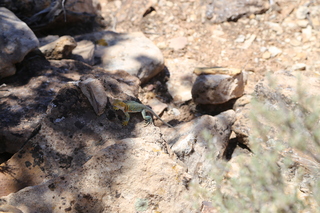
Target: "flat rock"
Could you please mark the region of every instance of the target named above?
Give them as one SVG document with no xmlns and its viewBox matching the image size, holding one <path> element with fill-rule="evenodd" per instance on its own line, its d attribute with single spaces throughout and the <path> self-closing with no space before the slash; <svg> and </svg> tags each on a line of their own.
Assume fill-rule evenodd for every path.
<svg viewBox="0 0 320 213">
<path fill-rule="evenodd" d="M 138 77 L 143 84 L 160 72 L 164 67 L 164 59 L 160 50 L 147 38 L 141 33 L 117 33 L 109 31 L 103 31 L 90 34 L 83 35 L 75 38 L 78 41 L 85 40 L 89 40 L 97 44 L 95 51 L 95 57 L 99 59 L 98 65 L 108 70 L 124 70 L 130 74 Z"/>
<path fill-rule="evenodd" d="M 114 143 L 114 139 L 123 138 L 125 134 L 130 135 L 130 131 L 115 131 L 115 129 L 121 129 L 122 125 L 115 125 L 116 119 L 115 113 L 110 112 L 110 105 L 108 112 L 100 116 L 96 114 L 89 101 L 78 86 L 71 84 L 67 84 L 57 93 L 55 98 L 49 106 L 46 117 L 42 116 L 41 127 L 32 139 L 28 140 L 23 148 L 18 151 L 11 159 L 1 165 L 7 172 L 0 173 L 0 195 L 5 195 L 19 190 L 27 186 L 35 185 L 49 179 L 71 171 L 81 166 L 90 159 L 93 154 L 104 145 L 109 145 Z M 136 135 L 139 136 L 139 131 L 136 131 Z M 149 134 L 155 137 L 155 133 L 151 134 Z"/>
<path fill-rule="evenodd" d="M 175 38 L 174 38 L 170 40 L 169 41 L 169 47 L 174 49 L 175 51 L 183 49 L 187 46 L 188 42 L 187 37 L 177 37 Z"/>
<path fill-rule="evenodd" d="M 4 202 L 24 212 L 58 212 L 64 211 L 71 212 L 137 212 L 155 209 L 162 212 L 191 211 L 192 203 L 184 199 L 189 192 L 183 184 L 187 176 L 184 168 L 179 165 L 172 160 L 169 155 L 161 151 L 161 147 L 154 143 L 152 139 L 143 140 L 136 138 L 129 138 L 106 147 L 97 153 L 81 167 L 68 174 L 60 174 L 60 176 L 36 186 L 26 188 L 20 191 L 1 198 L 1 202 Z"/>
<path fill-rule="evenodd" d="M 47 61 L 41 55 L 31 55 L 20 65 L 22 70 L 18 72 L 15 76 L 10 77 L 0 80 L 0 85 L 5 84 L 6 86 L 1 88 L 0 93 L 0 136 L 1 140 L 0 153 L 6 152 L 15 154 L 31 136 L 39 130 L 41 120 L 45 115 L 48 106 L 61 87 L 68 82 L 76 81 L 90 73 L 92 78 L 102 78 L 102 85 L 108 90 L 121 97 L 118 91 L 124 91 L 120 94 L 127 94 L 131 96 L 135 96 L 138 89 L 139 80 L 135 77 L 130 75 L 124 71 L 117 71 L 109 72 L 103 69 L 94 68 L 84 63 L 72 60 L 57 60 Z M 108 73 L 108 77 L 104 77 L 104 73 Z"/>
<path fill-rule="evenodd" d="M 186 199 L 189 192 L 185 186 L 190 180 L 190 176 L 186 172 L 186 168 L 171 157 L 167 146 L 163 139 L 159 128 L 152 126 L 144 127 L 144 122 L 137 122 L 137 116 L 133 116 L 129 125 L 125 127 L 117 124 L 117 120 L 109 106 L 108 111 L 101 116 L 97 116 L 88 100 L 77 85 L 69 84 L 60 90 L 47 111 L 47 115 L 43 120 L 39 132 L 17 153 L 0 168 L 6 168 L 8 172 L 0 173 L 0 195 L 1 193 L 0 205 L 4 204 L 24 212 L 59 212 L 63 211 L 72 212 L 136 212 L 156 209 L 162 212 L 191 211 L 193 203 Z"/>
<path fill-rule="evenodd" d="M 0 42 L 0 62 L 0 78 L 1 78 L 13 75 L 16 73 L 16 69 L 15 64 L 21 62 L 28 53 L 39 46 L 39 42 L 34 34 L 27 25 L 18 18 L 10 11 L 4 7 L 0 7 L 0 27 L 1 31 Z"/>
<path fill-rule="evenodd" d="M 82 63 L 71 60 L 51 61 L 52 62 L 47 61 L 41 56 L 35 55 L 37 56 L 30 56 L 21 64 L 23 68 L 14 76 L 1 80 L 0 84 L 6 83 L 6 86 L 0 92 L 2 97 L 0 100 L 0 135 L 2 143 L 0 149 L 0 153 L 5 152 L 13 153 L 17 152 L 26 141 L 31 137 L 33 132 L 36 131 L 39 126 L 41 120 L 44 116 L 50 102 L 62 86 L 69 81 L 75 80 L 79 80 L 81 74 L 84 74 L 93 70 L 91 67 Z"/>
</svg>

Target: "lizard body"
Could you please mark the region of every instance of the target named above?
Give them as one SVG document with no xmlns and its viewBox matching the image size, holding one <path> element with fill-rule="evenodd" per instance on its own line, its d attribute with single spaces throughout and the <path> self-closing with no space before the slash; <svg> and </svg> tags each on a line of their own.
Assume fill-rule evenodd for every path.
<svg viewBox="0 0 320 213">
<path fill-rule="evenodd" d="M 113 107 L 115 110 L 119 110 L 123 111 L 126 117 L 126 119 L 121 123 L 125 126 L 128 124 L 130 117 L 129 113 L 136 113 L 141 112 L 143 119 L 146 121 L 147 125 L 151 123 L 153 123 L 152 117 L 147 115 L 146 113 L 149 112 L 153 114 L 155 116 L 165 124 L 170 127 L 172 127 L 172 126 L 164 121 L 149 107 L 142 104 L 138 103 L 134 101 L 125 101 L 115 100 L 113 103 Z"/>
</svg>

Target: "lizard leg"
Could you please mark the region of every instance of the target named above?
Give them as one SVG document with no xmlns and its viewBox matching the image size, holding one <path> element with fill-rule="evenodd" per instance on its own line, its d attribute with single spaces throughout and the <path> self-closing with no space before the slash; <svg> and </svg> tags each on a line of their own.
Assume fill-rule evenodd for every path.
<svg viewBox="0 0 320 213">
<path fill-rule="evenodd" d="M 147 115 L 146 114 L 146 110 L 142 110 L 141 113 L 143 118 L 146 122 L 146 126 L 150 124 L 151 123 L 153 123 L 152 117 Z"/>
<path fill-rule="evenodd" d="M 122 122 L 123 126 L 124 126 L 128 125 L 129 119 L 130 121 L 130 116 L 128 112 L 124 112 L 126 117 L 124 121 Z"/>
</svg>

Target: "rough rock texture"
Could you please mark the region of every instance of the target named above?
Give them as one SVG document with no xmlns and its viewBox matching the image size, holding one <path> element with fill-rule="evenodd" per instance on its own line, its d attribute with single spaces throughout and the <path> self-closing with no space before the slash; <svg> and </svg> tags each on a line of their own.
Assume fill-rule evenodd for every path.
<svg viewBox="0 0 320 213">
<path fill-rule="evenodd" d="M 83 94 L 87 97 L 94 110 L 97 115 L 102 115 L 100 114 L 104 113 L 107 103 L 108 99 L 107 98 L 106 92 L 102 84 L 98 79 L 89 78 L 85 80 L 80 82 L 79 85 Z"/>
<path fill-rule="evenodd" d="M 21 15 L 30 17 L 31 16 L 46 8 L 50 5 L 51 1 L 49 0 L 19 0 L 15 1 L 1 1 L 2 5 L 15 13 L 17 13 Z"/>
<path fill-rule="evenodd" d="M 113 99 L 128 100 L 136 97 L 140 82 L 138 78 L 127 73 L 127 72 L 119 70 L 114 71 L 108 71 L 107 75 L 102 74 L 95 77 L 91 75 L 83 76 L 79 82 L 79 86 L 82 92 L 88 99 L 90 103 L 95 111 L 97 115 L 101 115 L 105 110 L 107 104 L 108 98 Z"/>
<path fill-rule="evenodd" d="M 22 61 L 27 54 L 34 49 L 38 47 L 39 43 L 38 39 L 36 37 L 26 24 L 16 17 L 12 12 L 5 8 L 0 7 L 0 30 L 1 28 L 0 37 L 0 72 L 0 78 L 10 76 L 15 74 L 16 72 L 15 64 Z"/>
<path fill-rule="evenodd" d="M 160 129 L 153 126 L 144 127 L 143 121 L 135 124 L 137 116 L 133 116 L 132 122 L 126 127 L 122 127 L 115 117 L 113 111 L 108 108 L 108 112 L 100 116 L 96 115 L 89 102 L 76 85 L 69 84 L 60 90 L 47 112 L 47 116 L 43 119 L 40 130 L 37 135 L 28 141 L 26 145 L 7 162 L 0 167 L 7 168 L 8 172 L 0 173 L 0 195 L 6 195 L 12 192 L 17 192 L 1 198 L 0 204 L 11 205 L 25 212 L 59 212 L 63 211 L 74 212 L 84 211 L 93 212 L 129 212 L 147 210 L 154 210 L 164 212 L 178 212 L 191 208 L 192 203 L 185 199 L 187 193 L 186 182 L 190 181 L 190 177 L 183 166 L 179 165 L 168 153 L 167 147 L 161 136 Z"/>
<path fill-rule="evenodd" d="M 58 91 L 66 82 L 79 79 L 81 74 L 84 74 L 92 71 L 92 67 L 86 65 L 72 60 L 54 61 L 46 61 L 40 56 L 29 56 L 22 65 L 21 71 L 14 76 L 1 80 L 0 84 L 6 83 L 4 90 L 0 91 L 2 97 L 0 101 L 0 107 L 1 111 L 0 118 L 0 134 L 1 142 L 0 152 L 16 153 L 21 147 L 32 135 L 34 131 L 37 131 L 39 124 L 45 113 L 48 105 Z"/>
<path fill-rule="evenodd" d="M 319 91 L 319 83 L 318 76 L 311 73 L 302 73 L 290 71 L 278 71 L 271 75 L 262 79 L 262 80 L 258 82 L 255 88 L 254 97 L 264 104 L 268 109 L 277 111 L 282 107 L 289 111 L 296 111 L 298 112 L 295 99 L 300 88 L 305 88 L 305 98 L 312 96 L 317 96 L 317 91 Z M 241 143 L 248 145 L 249 143 L 248 137 L 251 135 L 253 129 L 256 128 L 252 123 L 250 117 L 250 113 L 252 112 L 252 108 L 254 107 L 250 101 L 251 97 L 246 97 L 240 98 L 235 107 L 237 114 L 237 120 L 232 128 L 236 134 Z M 289 147 L 286 154 L 291 157 L 297 162 L 307 168 L 311 168 L 320 166 L 315 159 Z M 286 138 L 279 138 L 280 133 L 276 124 L 267 121 L 263 118 L 261 125 L 270 128 L 267 134 L 267 137 L 274 141 L 278 140 L 283 142 L 290 139 Z M 296 118 L 299 119 L 298 113 Z M 315 152 L 314 156 L 318 156 Z"/>
<path fill-rule="evenodd" d="M 96 16 L 97 18 L 97 12 L 92 0 L 85 0 L 81 1 L 73 0 L 68 0 L 68 2 L 60 0 L 55 1 L 45 0 L 19 0 L 15 1 L 2 1 L 1 4 L 15 13 L 20 19 L 25 21 L 36 34 L 41 36 L 46 35 L 49 33 L 56 35 L 77 34 L 91 31 L 97 23 Z"/>
<path fill-rule="evenodd" d="M 229 110 L 216 116 L 204 115 L 187 123 L 176 126 L 175 129 L 167 129 L 164 133 L 164 138 L 171 147 L 172 151 L 178 156 L 181 161 L 183 161 L 188 169 L 188 173 L 192 176 L 194 180 L 201 182 L 208 178 L 208 174 L 210 166 L 210 162 L 206 155 L 210 154 L 214 154 L 219 158 L 225 158 L 229 151 L 229 141 L 231 133 L 231 128 L 236 119 L 234 110 Z"/>
<path fill-rule="evenodd" d="M 244 90 L 245 85 L 246 81 L 243 71 L 240 74 L 232 76 L 226 75 L 202 75 L 198 76 L 193 86 L 192 91 L 192 95 L 193 99 L 196 103 L 203 104 L 221 104 L 226 102 L 234 98 L 242 97 Z"/>
<path fill-rule="evenodd" d="M 152 0 L 143 0 L 139 1 L 129 1 L 121 2 L 120 4 L 121 6 L 117 12 L 115 16 L 115 17 L 119 23 L 120 24 L 127 24 L 133 28 L 135 32 L 137 30 L 137 26 L 140 25 L 146 11 L 151 7 L 155 7 L 156 3 L 156 1 Z M 106 5 L 102 5 L 102 11 L 100 12 L 104 13 Z M 128 21 L 129 19 L 131 23 L 127 23 Z"/>
<path fill-rule="evenodd" d="M 14 192 L 26 186 L 38 184 L 45 179 L 54 177 L 62 173 L 69 172 L 82 165 L 91 157 L 100 146 L 106 143 L 113 143 L 110 139 L 121 138 L 126 133 L 119 131 L 117 132 L 111 129 L 116 127 L 110 119 L 115 120 L 115 113 L 109 112 L 101 116 L 97 116 L 91 106 L 88 100 L 77 86 L 71 84 L 65 86 L 59 93 L 53 101 L 48 110 L 46 116 L 41 123 L 41 128 L 35 137 L 28 141 L 26 145 L 8 161 L 3 165 L 9 172 L 0 174 L 1 178 L 1 196 L 9 192 Z M 118 128 L 122 127 L 119 124 Z"/>
<path fill-rule="evenodd" d="M 164 68 L 164 59 L 162 54 L 160 50 L 147 38 L 141 33 L 131 33 L 127 34 L 123 33 L 122 34 L 109 31 L 103 31 L 76 37 L 77 41 L 85 40 L 89 40 L 95 43 L 97 43 L 95 53 L 95 57 L 99 58 L 101 62 L 97 64 L 108 70 L 125 70 L 130 74 L 138 77 L 141 81 L 141 83 L 144 83 L 157 74 Z"/>
<path fill-rule="evenodd" d="M 150 137 L 144 140 L 131 138 L 120 141 L 101 150 L 92 158 L 80 168 L 69 174 L 62 174 L 58 177 L 36 186 L 26 188 L 16 193 L 11 194 L 6 197 L 2 197 L 1 203 L 9 204 L 25 212 L 59 212 L 63 211 L 72 212 L 139 212 L 143 211 L 174 212 L 183 212 L 190 211 L 192 204 L 185 199 L 187 192 L 186 188 L 183 184 L 186 175 L 185 169 L 173 161 L 167 154 L 162 151 L 160 146 L 154 143 L 153 139 Z"/>
<path fill-rule="evenodd" d="M 232 127 L 232 131 L 235 132 L 237 138 L 239 143 L 247 145 L 249 145 L 249 140 L 248 138 L 250 134 L 251 125 L 250 118 L 250 112 L 252 112 L 252 104 L 250 104 L 252 97 L 252 95 L 245 95 L 241 97 L 234 103 L 234 106 L 233 108 L 236 113 L 236 120 L 233 126 Z"/>
<path fill-rule="evenodd" d="M 220 0 L 212 0 L 210 1 L 206 1 L 210 4 L 207 5 L 206 12 L 206 18 L 212 22 L 215 23 L 219 23 L 227 21 L 235 21 L 239 19 L 240 17 L 244 16 L 248 16 L 252 14 L 259 14 L 264 12 L 268 10 L 269 6 L 269 2 L 268 1 L 260 0 L 251 0 L 247 1 L 237 0 L 226 0 L 228 1 Z"/>
<path fill-rule="evenodd" d="M 62 59 L 66 59 L 70 58 L 73 50 L 74 49 L 76 48 L 77 44 L 73 37 L 69 36 L 63 36 L 61 37 L 55 41 L 46 45 L 42 46 L 39 48 L 40 50 L 44 55 L 47 59 L 53 59 L 57 60 Z"/>
<path fill-rule="evenodd" d="M 5 84 L 6 86 L 2 87 L 0 91 L 1 98 L 0 101 L 0 138 L 1 144 L 0 149 L 0 153 L 5 152 L 14 153 L 18 151 L 21 147 L 33 134 L 37 132 L 41 120 L 44 116 L 48 105 L 53 98 L 64 84 L 71 81 L 77 81 L 86 74 L 91 73 L 93 78 L 100 75 L 104 78 L 102 73 L 108 73 L 105 69 L 95 69 L 88 65 L 72 60 L 46 61 L 41 54 L 37 54 L 28 56 L 21 65 L 20 71 L 14 76 L 0 80 L 0 85 Z M 133 96 L 136 94 L 130 91 L 130 87 L 133 86 L 135 92 L 140 81 L 135 77 L 131 76 L 123 71 L 109 72 L 109 76 L 105 78 L 103 85 L 111 91 L 117 94 L 122 90 L 127 91 L 128 94 Z"/>
</svg>

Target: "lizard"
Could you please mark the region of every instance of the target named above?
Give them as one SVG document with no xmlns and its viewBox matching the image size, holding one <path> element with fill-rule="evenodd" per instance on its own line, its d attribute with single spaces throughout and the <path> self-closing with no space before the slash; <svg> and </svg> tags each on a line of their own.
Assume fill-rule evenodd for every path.
<svg viewBox="0 0 320 213">
<path fill-rule="evenodd" d="M 113 103 L 113 109 L 115 110 L 119 110 L 123 111 L 126 117 L 126 119 L 121 123 L 125 126 L 128 124 L 130 117 L 129 113 L 136 113 L 141 112 L 143 118 L 146 122 L 146 125 L 153 123 L 152 116 L 145 115 L 147 114 L 145 113 L 150 112 L 165 124 L 170 127 L 173 128 L 172 126 L 164 121 L 149 107 L 134 101 L 123 101 L 115 99 Z"/>
</svg>

